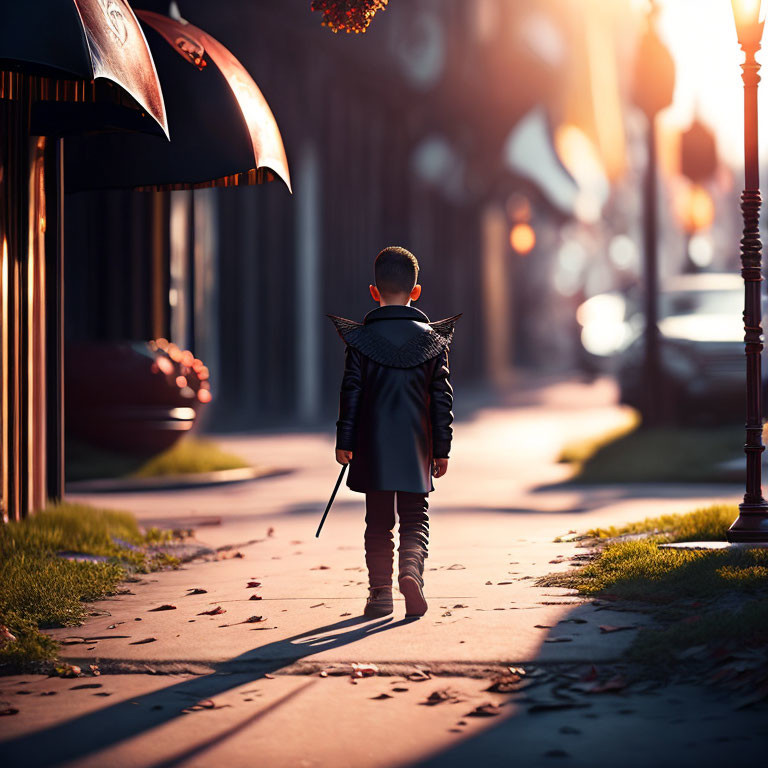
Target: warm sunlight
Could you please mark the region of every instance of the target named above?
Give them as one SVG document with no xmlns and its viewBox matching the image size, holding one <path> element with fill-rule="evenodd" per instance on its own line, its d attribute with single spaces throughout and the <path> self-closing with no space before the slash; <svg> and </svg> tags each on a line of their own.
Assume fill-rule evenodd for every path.
<svg viewBox="0 0 768 768">
<path fill-rule="evenodd" d="M 730 164 L 736 166 L 742 164 L 743 144 L 743 95 L 740 65 L 744 57 L 738 43 L 731 4 L 725 0 L 665 0 L 660 3 L 661 11 L 659 21 L 660 33 L 674 57 L 676 70 L 676 90 L 673 104 L 661 118 L 665 123 L 680 127 L 686 127 L 696 114 L 716 131 L 719 153 Z M 760 88 L 761 109 L 763 114 L 768 106 L 768 90 Z M 757 5 L 758 0 L 735 0 L 747 12 L 747 6 Z M 761 147 L 763 155 L 768 149 L 768 142 L 763 141 Z M 762 14 L 768 4 L 763 3 Z"/>
</svg>

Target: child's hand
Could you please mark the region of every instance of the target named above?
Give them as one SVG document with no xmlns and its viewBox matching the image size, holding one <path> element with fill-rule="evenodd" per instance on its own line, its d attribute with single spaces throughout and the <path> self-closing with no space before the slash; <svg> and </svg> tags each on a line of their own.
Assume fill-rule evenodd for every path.
<svg viewBox="0 0 768 768">
<path fill-rule="evenodd" d="M 445 458 L 437 458 L 433 460 L 432 473 L 435 478 L 439 478 L 447 473 L 449 459 Z"/>
<path fill-rule="evenodd" d="M 335 453 L 336 461 L 340 464 L 344 465 L 350 463 L 353 457 L 353 453 L 352 451 L 336 449 Z"/>
</svg>

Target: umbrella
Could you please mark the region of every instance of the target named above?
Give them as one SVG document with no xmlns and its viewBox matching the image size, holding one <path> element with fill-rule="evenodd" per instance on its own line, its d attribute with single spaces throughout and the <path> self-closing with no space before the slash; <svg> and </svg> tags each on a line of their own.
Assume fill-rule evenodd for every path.
<svg viewBox="0 0 768 768">
<path fill-rule="evenodd" d="M 35 135 L 48 135 L 97 127 L 125 128 L 125 119 L 136 118 L 131 127 L 140 130 L 158 130 L 167 135 L 167 123 L 162 92 L 152 58 L 141 28 L 130 6 L 122 0 L 26 0 L 23 2 L 4 2 L 0 4 L 0 70 L 4 70 L 0 79 L 0 98 L 11 99 L 27 95 L 32 104 L 30 119 Z M 100 80 L 120 86 L 111 92 L 101 86 Z M 156 127 L 146 126 L 141 113 L 149 114 Z M 117 108 L 126 106 L 131 110 L 120 109 L 120 118 L 116 117 Z M 83 110 L 83 103 L 95 105 Z M 25 75 L 24 84 L 18 79 Z M 78 109 L 70 106 L 79 102 Z"/>
<path fill-rule="evenodd" d="M 79 137 L 67 143 L 67 191 L 110 188 L 181 189 L 263 183 L 279 176 L 290 189 L 290 176 L 280 131 L 264 96 L 245 68 L 229 50 L 209 34 L 180 18 L 172 18 L 155 12 L 136 10 L 151 50 L 164 91 L 171 140 L 169 144 L 151 136 L 120 134 Z"/>
<path fill-rule="evenodd" d="M 0 411 L 0 519 L 18 519 L 43 505 L 47 499 L 62 496 L 63 424 L 61 408 L 62 368 L 62 303 L 63 299 L 61 229 L 63 190 L 61 144 L 47 139 L 76 131 L 128 128 L 167 135 L 167 123 L 162 93 L 149 49 L 136 17 L 125 0 L 10 0 L 0 3 L 0 246 L 2 259 L 0 317 Z"/>
</svg>

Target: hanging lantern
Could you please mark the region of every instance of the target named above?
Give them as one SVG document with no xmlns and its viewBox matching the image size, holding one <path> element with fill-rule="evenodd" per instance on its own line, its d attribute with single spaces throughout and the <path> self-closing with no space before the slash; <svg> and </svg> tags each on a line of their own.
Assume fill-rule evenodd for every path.
<svg viewBox="0 0 768 768">
<path fill-rule="evenodd" d="M 311 10 L 323 13 L 322 25 L 328 27 L 335 33 L 340 31 L 357 34 L 366 32 L 376 13 L 387 6 L 388 0 L 312 0 Z"/>
</svg>

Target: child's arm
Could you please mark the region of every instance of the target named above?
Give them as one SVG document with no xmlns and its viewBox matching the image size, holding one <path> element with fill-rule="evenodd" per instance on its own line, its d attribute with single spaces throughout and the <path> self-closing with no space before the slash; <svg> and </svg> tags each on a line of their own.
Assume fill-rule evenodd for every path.
<svg viewBox="0 0 768 768">
<path fill-rule="evenodd" d="M 355 442 L 357 416 L 362 389 L 362 375 L 361 354 L 352 347 L 347 346 L 345 356 L 345 368 L 341 388 L 340 399 L 339 418 L 337 422 L 336 459 L 340 464 L 347 464 L 352 459 Z"/>
<path fill-rule="evenodd" d="M 430 386 L 430 414 L 432 426 L 432 441 L 434 464 L 433 473 L 436 478 L 446 474 L 452 438 L 452 429 L 453 415 L 452 411 L 453 397 L 447 351 L 443 351 L 435 366 Z"/>
</svg>

